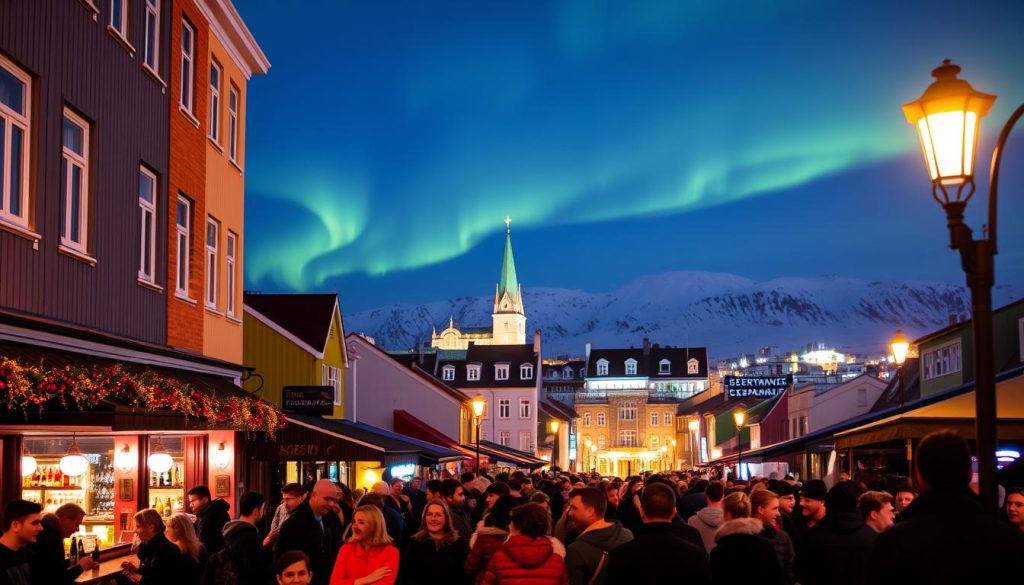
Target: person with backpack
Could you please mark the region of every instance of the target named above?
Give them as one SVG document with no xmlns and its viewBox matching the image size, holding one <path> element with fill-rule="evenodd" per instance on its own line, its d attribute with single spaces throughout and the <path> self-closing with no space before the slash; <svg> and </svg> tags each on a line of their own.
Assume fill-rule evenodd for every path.
<svg viewBox="0 0 1024 585">
<path fill-rule="evenodd" d="M 239 500 L 240 517 L 225 524 L 223 530 L 223 545 L 219 551 L 210 557 L 202 581 L 203 585 L 256 585 L 268 582 L 269 568 L 265 565 L 261 538 L 256 525 L 262 520 L 265 497 L 257 492 L 246 492 Z"/>
<path fill-rule="evenodd" d="M 616 522 L 609 522 L 603 519 L 607 502 L 606 495 L 600 489 L 592 487 L 575 488 L 570 494 L 567 517 L 580 534 L 567 549 L 565 561 L 570 585 L 604 585 L 608 553 L 620 545 L 633 540 L 633 533 Z"/>
</svg>

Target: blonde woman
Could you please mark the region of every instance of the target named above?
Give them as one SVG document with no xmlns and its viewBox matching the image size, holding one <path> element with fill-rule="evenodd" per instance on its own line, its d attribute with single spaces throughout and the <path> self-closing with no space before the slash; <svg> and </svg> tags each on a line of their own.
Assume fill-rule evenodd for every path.
<svg viewBox="0 0 1024 585">
<path fill-rule="evenodd" d="M 783 575 L 773 546 L 768 540 L 759 536 L 763 528 L 762 521 L 751 517 L 751 502 L 749 496 L 741 491 L 735 491 L 724 498 L 722 503 L 724 522 L 715 534 L 716 546 L 709 552 L 713 578 L 715 584 L 756 582 L 760 585 L 785 585 Z"/>
<path fill-rule="evenodd" d="M 411 537 L 402 552 L 398 583 L 402 585 L 455 585 L 466 582 L 463 569 L 468 552 L 467 539 L 461 539 L 452 522 L 452 513 L 442 499 L 436 499 L 426 505 L 423 512 L 420 530 Z"/>
<path fill-rule="evenodd" d="M 330 581 L 330 585 L 393 585 L 397 576 L 399 564 L 399 552 L 392 544 L 392 539 L 387 535 L 384 518 L 380 509 L 370 504 L 356 508 L 352 521 L 346 533 L 346 542 L 339 552 Z"/>
<path fill-rule="evenodd" d="M 124 575 L 131 581 L 143 585 L 174 585 L 181 582 L 178 572 L 182 563 L 182 554 L 179 548 L 165 537 L 165 527 L 162 516 L 155 509 L 147 508 L 136 513 L 134 517 L 136 532 L 140 545 L 138 549 L 139 566 L 127 561 L 121 564 Z"/>
<path fill-rule="evenodd" d="M 168 540 L 177 545 L 183 556 L 182 573 L 186 583 L 200 583 L 207 560 L 207 552 L 195 533 L 194 525 L 188 516 L 183 513 L 176 513 L 168 519 L 165 533 Z"/>
</svg>

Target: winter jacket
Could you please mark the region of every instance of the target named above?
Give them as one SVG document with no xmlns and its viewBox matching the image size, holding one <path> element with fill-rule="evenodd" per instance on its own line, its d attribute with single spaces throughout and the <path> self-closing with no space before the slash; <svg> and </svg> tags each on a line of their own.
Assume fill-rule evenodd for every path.
<svg viewBox="0 0 1024 585">
<path fill-rule="evenodd" d="M 196 520 L 195 525 L 197 536 L 211 556 L 221 549 L 223 542 L 223 528 L 230 520 L 229 512 L 230 506 L 224 499 L 219 498 L 210 501 L 196 512 Z"/>
<path fill-rule="evenodd" d="M 897 517 L 896 524 L 877 536 L 870 555 L 868 580 L 872 583 L 887 584 L 927 583 L 932 584 L 975 583 L 1021 583 L 1024 579 L 1020 571 L 1008 572 L 1007 560 L 1024 558 L 1024 532 L 984 511 L 977 496 L 965 488 L 961 491 L 939 492 L 932 490 L 922 493 Z"/>
<path fill-rule="evenodd" d="M 227 522 L 223 529 L 223 544 L 221 550 L 214 554 L 208 562 L 202 581 L 203 585 L 218 585 L 226 582 L 241 585 L 260 585 L 268 582 L 270 567 L 265 565 L 260 535 L 255 525 L 241 520 Z M 235 574 L 234 580 L 224 580 L 223 575 L 226 569 Z"/>
<path fill-rule="evenodd" d="M 464 547 L 468 549 L 470 537 L 474 534 L 470 526 L 468 516 L 464 510 L 456 506 L 450 507 L 452 522 L 452 526 L 458 533 L 458 537 Z"/>
<path fill-rule="evenodd" d="M 588 585 L 597 569 L 604 554 L 633 539 L 633 533 L 616 522 L 602 529 L 584 531 L 567 549 L 565 562 L 569 575 L 569 580 L 572 585 Z M 595 585 L 604 585 L 607 572 L 607 558 L 604 566 L 594 582 Z"/>
<path fill-rule="evenodd" d="M 568 579 L 565 564 L 562 558 L 554 552 L 550 539 L 544 536 L 533 538 L 523 535 L 517 535 L 509 538 L 494 555 L 484 572 L 483 581 L 484 585 L 568 585 Z"/>
<path fill-rule="evenodd" d="M 769 525 L 764 525 L 760 536 L 771 543 L 776 553 L 781 571 L 786 582 L 791 584 L 795 583 L 794 570 L 795 554 L 793 544 L 788 534 Z"/>
<path fill-rule="evenodd" d="M 275 546 L 275 557 L 291 550 L 303 551 L 310 559 L 311 570 L 313 571 L 312 585 L 321 585 L 326 584 L 334 566 L 342 540 L 343 529 L 339 518 L 334 514 L 327 514 L 322 517 L 322 524 L 316 520 L 308 499 L 306 499 L 281 526 L 280 535 Z"/>
<path fill-rule="evenodd" d="M 400 553 L 400 567 L 397 581 L 398 585 L 467 585 L 470 581 L 465 574 L 465 563 L 468 553 L 467 542 L 459 539 L 450 544 L 443 544 L 439 549 L 432 538 L 418 538 L 412 537 L 407 543 Z"/>
<path fill-rule="evenodd" d="M 705 549 L 709 554 L 715 545 L 715 534 L 724 521 L 724 515 L 722 507 L 705 507 L 697 512 L 689 518 L 688 524 L 696 529 L 700 532 Z"/>
<path fill-rule="evenodd" d="M 858 585 L 867 583 L 867 565 L 871 550 L 878 533 L 865 524 L 858 510 L 851 508 L 830 509 L 822 521 L 809 530 L 796 565 L 796 576 L 803 585 L 835 584 L 840 585 Z"/>
<path fill-rule="evenodd" d="M 68 569 L 63 540 L 59 526 L 59 520 L 54 516 L 46 515 L 43 519 L 43 529 L 37 536 L 36 542 L 28 546 L 33 555 L 32 572 L 33 582 L 50 585 L 69 585 L 84 572 L 81 566 L 75 565 Z"/>
<path fill-rule="evenodd" d="M 508 531 L 496 527 L 484 526 L 474 533 L 470 541 L 470 550 L 465 563 L 465 571 L 467 575 L 473 578 L 476 584 L 482 583 L 484 571 L 495 553 L 508 538 Z"/>
<path fill-rule="evenodd" d="M 698 492 L 688 493 L 682 496 L 677 499 L 677 509 L 679 514 L 683 519 L 688 521 L 696 512 L 707 506 L 707 499 L 702 490 Z"/>
<path fill-rule="evenodd" d="M 700 532 L 695 528 L 690 526 L 679 516 L 675 514 L 671 521 L 672 534 L 681 539 L 692 544 L 698 548 L 703 548 L 703 540 Z"/>
<path fill-rule="evenodd" d="M 607 561 L 606 584 L 611 585 L 670 585 L 711 585 L 711 572 L 707 554 L 703 548 L 678 537 L 669 522 L 650 522 L 644 524 L 632 540 L 621 545 L 611 552 Z"/>
<path fill-rule="evenodd" d="M 716 545 L 710 553 L 710 561 L 714 585 L 781 585 L 785 583 L 774 548 L 768 541 L 759 535 L 763 529 L 762 521 L 752 518 L 741 518 L 724 522 L 715 535 Z"/>
<path fill-rule="evenodd" d="M 182 555 L 178 546 L 168 540 L 163 533 L 159 533 L 140 545 L 138 550 L 139 564 L 139 574 L 143 576 L 139 585 L 176 585 L 180 580 L 179 572 L 182 562 Z"/>
<path fill-rule="evenodd" d="M 372 547 L 368 549 L 357 543 L 346 543 L 340 549 L 330 578 L 329 585 L 353 585 L 355 580 L 365 577 L 381 567 L 387 567 L 391 569 L 390 574 L 373 583 L 375 585 L 393 585 L 398 575 L 399 567 L 399 550 L 390 544 Z"/>
</svg>

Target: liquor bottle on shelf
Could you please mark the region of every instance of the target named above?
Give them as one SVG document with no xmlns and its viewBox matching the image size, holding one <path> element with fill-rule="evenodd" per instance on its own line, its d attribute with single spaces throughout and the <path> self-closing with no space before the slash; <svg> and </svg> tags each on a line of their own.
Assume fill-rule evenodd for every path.
<svg viewBox="0 0 1024 585">
<path fill-rule="evenodd" d="M 77 564 L 79 560 L 78 556 L 77 539 L 74 535 L 71 539 L 70 549 L 69 552 L 70 566 L 73 567 Z"/>
<path fill-rule="evenodd" d="M 79 537 L 77 545 L 78 547 L 77 558 L 80 560 L 86 557 L 85 553 L 83 539 Z"/>
</svg>

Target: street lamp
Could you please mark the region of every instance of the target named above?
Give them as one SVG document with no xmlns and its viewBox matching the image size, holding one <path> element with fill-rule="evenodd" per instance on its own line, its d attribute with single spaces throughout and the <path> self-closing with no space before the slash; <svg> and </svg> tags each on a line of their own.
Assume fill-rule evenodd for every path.
<svg viewBox="0 0 1024 585">
<path fill-rule="evenodd" d="M 663 444 L 660 449 L 663 469 L 663 471 L 667 470 L 667 466 L 666 464 L 667 460 L 668 446 Z"/>
<path fill-rule="evenodd" d="M 699 421 L 696 417 L 688 421 L 689 436 L 691 459 L 691 464 L 694 468 L 700 460 L 699 455 L 697 452 L 697 445 L 698 443 L 696 435 L 699 429 Z"/>
<path fill-rule="evenodd" d="M 591 467 L 591 458 L 593 454 L 593 443 L 591 439 L 587 438 L 585 441 L 585 445 L 587 454 L 587 465 L 592 472 L 594 469 L 594 467 Z"/>
<path fill-rule="evenodd" d="M 560 423 L 557 419 L 552 419 L 548 422 L 550 431 L 553 435 L 552 452 L 551 464 L 552 470 L 557 466 L 558 435 Z"/>
<path fill-rule="evenodd" d="M 477 394 L 471 401 L 475 419 L 476 435 L 476 472 L 479 476 L 481 472 L 480 461 L 480 426 L 481 420 L 486 408 L 486 401 L 481 395 Z"/>
<path fill-rule="evenodd" d="M 737 444 L 738 455 L 737 456 L 737 478 L 742 479 L 741 465 L 742 451 L 741 438 L 740 434 L 744 424 L 746 414 L 742 407 L 741 407 L 733 412 L 734 421 L 736 426 Z"/>
<path fill-rule="evenodd" d="M 910 343 L 903 334 L 901 330 L 898 329 L 894 337 L 889 344 L 892 357 L 898 368 L 899 384 L 899 393 L 900 409 L 902 410 L 904 406 L 904 377 L 903 368 L 909 349 Z"/>
<path fill-rule="evenodd" d="M 1003 127 L 993 152 L 990 170 L 987 233 L 979 240 L 974 240 L 972 231 L 963 221 L 964 210 L 975 190 L 974 165 L 980 128 L 979 119 L 987 114 L 997 96 L 976 92 L 967 81 L 956 78 L 961 69 L 947 60 L 931 73 L 936 79 L 918 100 L 904 105 L 903 110 L 908 122 L 917 126 L 932 186 L 932 196 L 945 209 L 952 248 L 960 251 L 961 263 L 972 298 L 972 331 L 976 402 L 976 437 L 980 494 L 984 508 L 994 514 L 998 509 L 996 474 L 997 417 L 994 375 L 991 289 L 994 281 L 994 256 L 997 252 L 997 200 L 1000 165 L 1006 141 L 1015 124 L 1024 114 L 1024 103 L 1017 107 Z M 951 187 L 957 188 L 951 197 Z"/>
</svg>

